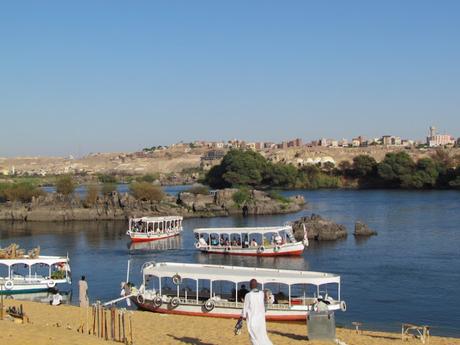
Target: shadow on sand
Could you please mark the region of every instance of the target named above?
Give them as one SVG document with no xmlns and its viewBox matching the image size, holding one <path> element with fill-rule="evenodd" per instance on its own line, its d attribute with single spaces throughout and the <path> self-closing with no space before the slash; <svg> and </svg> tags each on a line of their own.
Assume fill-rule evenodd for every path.
<svg viewBox="0 0 460 345">
<path fill-rule="evenodd" d="M 293 340 L 308 340 L 308 337 L 306 336 L 296 334 L 292 333 L 288 333 L 277 331 L 267 331 L 272 334 L 278 335 L 289 338 Z"/>
<path fill-rule="evenodd" d="M 211 343 L 204 342 L 198 338 L 188 337 L 177 337 L 173 335 L 169 334 L 167 335 L 175 340 L 185 344 L 196 345 L 215 345 Z"/>
</svg>

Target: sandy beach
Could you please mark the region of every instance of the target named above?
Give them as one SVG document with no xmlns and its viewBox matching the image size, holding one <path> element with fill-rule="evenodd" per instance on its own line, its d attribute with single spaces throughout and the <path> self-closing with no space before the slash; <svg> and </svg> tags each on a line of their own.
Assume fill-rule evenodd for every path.
<svg viewBox="0 0 460 345">
<path fill-rule="evenodd" d="M 24 324 L 16 323 L 5 317 L 0 323 L 0 344 L 17 345 L 30 345 L 60 344 L 64 345 L 83 344 L 102 344 L 108 342 L 91 335 L 78 333 L 77 329 L 82 320 L 86 319 L 86 312 L 78 307 L 65 305 L 54 307 L 48 305 L 31 302 L 23 302 L 7 300 L 5 306 L 18 306 L 23 303 L 24 310 L 30 319 L 30 323 Z M 245 328 L 240 336 L 233 335 L 234 320 L 154 314 L 149 312 L 133 311 L 133 340 L 135 345 L 160 344 L 195 344 L 199 345 L 240 344 L 250 344 Z M 421 344 L 420 340 L 414 339 L 407 341 L 402 341 L 399 333 L 391 333 L 373 332 L 366 330 L 361 334 L 356 334 L 353 330 L 345 329 L 337 329 L 337 338 L 348 345 L 378 345 Z M 307 332 L 305 324 L 295 323 L 268 323 L 269 336 L 274 344 L 284 345 L 291 344 L 305 344 L 307 340 Z M 430 345 L 460 345 L 460 339 L 453 338 L 431 337 Z M 312 345 L 328 343 L 326 342 L 308 341 Z"/>
</svg>

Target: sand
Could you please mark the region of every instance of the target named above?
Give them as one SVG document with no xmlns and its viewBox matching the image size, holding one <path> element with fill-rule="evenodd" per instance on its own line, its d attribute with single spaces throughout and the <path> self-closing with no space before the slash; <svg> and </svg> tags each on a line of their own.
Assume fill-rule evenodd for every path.
<svg viewBox="0 0 460 345">
<path fill-rule="evenodd" d="M 84 310 L 77 307 L 65 305 L 56 307 L 32 302 L 21 302 L 7 299 L 4 306 L 23 304 L 24 310 L 31 320 L 29 324 L 19 324 L 5 318 L 0 323 L 0 345 L 38 345 L 57 344 L 61 345 L 86 344 L 91 345 L 111 343 L 90 335 L 78 333 L 77 329 L 85 314 Z M 211 345 L 250 344 L 247 333 L 244 327 L 242 334 L 238 336 L 233 335 L 234 320 L 208 318 L 204 317 L 191 317 L 172 315 L 163 315 L 149 312 L 133 311 L 133 337 L 135 345 L 160 344 L 182 344 Z M 414 339 L 407 341 L 402 341 L 399 334 L 365 331 L 361 334 L 356 334 L 353 330 L 345 329 L 337 329 L 337 338 L 348 345 L 396 345 L 421 344 L 420 340 Z M 295 323 L 268 323 L 269 336 L 275 345 L 299 344 L 324 345 L 332 342 L 307 341 L 307 332 L 305 324 Z M 460 339 L 454 338 L 431 337 L 429 344 L 434 345 L 460 345 Z"/>
</svg>

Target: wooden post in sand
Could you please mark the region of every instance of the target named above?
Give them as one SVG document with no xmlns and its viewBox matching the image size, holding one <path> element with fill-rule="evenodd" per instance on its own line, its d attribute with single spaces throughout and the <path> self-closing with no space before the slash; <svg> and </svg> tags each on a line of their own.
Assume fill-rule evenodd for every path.
<svg viewBox="0 0 460 345">
<path fill-rule="evenodd" d="M 129 319 L 129 328 L 130 340 L 130 344 L 133 345 L 133 337 L 132 320 L 132 315 L 130 312 Z"/>
<path fill-rule="evenodd" d="M 110 319 L 111 323 L 110 321 L 111 327 L 110 325 L 111 331 L 111 340 L 114 341 L 115 339 L 115 314 L 116 310 L 113 306 L 110 310 L 111 320 Z"/>
<path fill-rule="evenodd" d="M 99 305 L 97 302 L 96 307 L 96 311 L 97 327 L 97 336 L 100 337 L 100 318 Z"/>
<path fill-rule="evenodd" d="M 0 290 L 0 320 L 3 320 L 3 310 L 4 306 L 3 291 L 3 285 L 1 285 Z"/>
<path fill-rule="evenodd" d="M 126 343 L 126 339 L 125 324 L 125 313 L 123 310 L 122 315 L 122 342 L 125 343 Z"/>
<path fill-rule="evenodd" d="M 96 310 L 94 305 L 92 305 L 92 316 L 93 320 L 92 329 L 92 334 L 95 335 L 96 327 Z"/>
<path fill-rule="evenodd" d="M 118 314 L 118 341 L 121 342 L 121 316 L 119 310 L 117 314 Z"/>
<path fill-rule="evenodd" d="M 105 308 L 103 308 L 104 312 L 104 338 L 107 342 L 108 339 L 107 324 L 107 309 Z"/>
</svg>

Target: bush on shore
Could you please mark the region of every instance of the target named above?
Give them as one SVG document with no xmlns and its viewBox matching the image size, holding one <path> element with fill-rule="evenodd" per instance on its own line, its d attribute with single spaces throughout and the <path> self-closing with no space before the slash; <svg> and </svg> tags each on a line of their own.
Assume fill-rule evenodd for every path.
<svg viewBox="0 0 460 345">
<path fill-rule="evenodd" d="M 76 184 L 73 179 L 72 176 L 68 175 L 64 175 L 57 178 L 56 185 L 56 192 L 64 195 L 68 195 L 72 194 L 75 190 L 76 186 Z"/>
<path fill-rule="evenodd" d="M 249 189 L 245 187 L 242 187 L 232 195 L 232 199 L 237 206 L 240 207 L 246 203 L 247 202 L 251 200 L 251 195 Z"/>
<path fill-rule="evenodd" d="M 197 194 L 204 195 L 208 195 L 209 193 L 209 189 L 207 186 L 201 185 L 194 185 L 196 186 L 192 186 L 190 189 L 186 190 L 186 192 L 191 193 L 197 195 Z"/>
<path fill-rule="evenodd" d="M 90 185 L 87 187 L 87 191 L 85 199 L 85 203 L 89 206 L 91 206 L 95 205 L 99 194 L 99 187 L 96 185 Z"/>
<path fill-rule="evenodd" d="M 44 194 L 44 193 L 40 188 L 33 184 L 29 182 L 19 182 L 17 183 L 6 183 L 0 184 L 0 201 L 4 202 L 5 201 L 10 201 L 31 202 L 33 197 L 37 197 Z"/>
<path fill-rule="evenodd" d="M 150 183 L 146 182 L 133 182 L 130 186 L 131 193 L 136 199 L 144 201 L 151 201 L 158 202 L 162 200 L 165 196 L 165 195 L 161 188 Z"/>
</svg>

